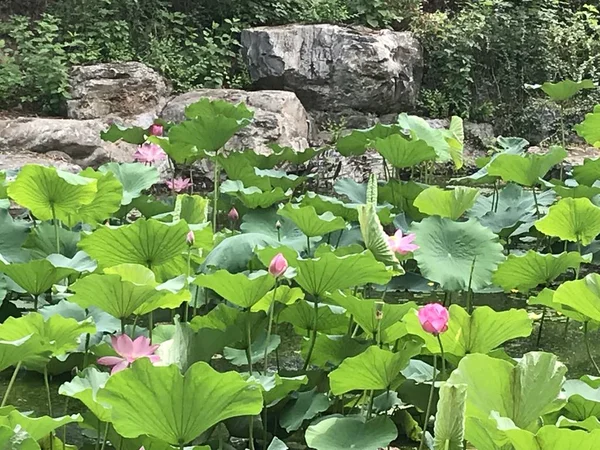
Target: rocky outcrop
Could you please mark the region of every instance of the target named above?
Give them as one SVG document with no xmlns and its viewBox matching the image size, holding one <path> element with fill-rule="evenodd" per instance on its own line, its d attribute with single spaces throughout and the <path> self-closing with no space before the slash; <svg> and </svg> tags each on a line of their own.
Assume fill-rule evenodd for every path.
<svg viewBox="0 0 600 450">
<path fill-rule="evenodd" d="M 103 141 L 100 137 L 100 132 L 107 127 L 106 122 L 99 120 L 76 120 L 45 118 L 20 118 L 14 119 L 0 120 L 0 154 L 0 167 L 3 159 L 8 159 L 8 154 L 17 155 L 26 154 L 30 156 L 36 154 L 40 155 L 57 154 L 68 162 L 86 167 L 91 166 L 96 167 L 108 161 L 130 161 L 136 146 L 124 143 L 115 144 Z"/>
<path fill-rule="evenodd" d="M 170 87 L 163 77 L 152 69 L 141 63 L 135 62 L 122 62 L 73 67 L 70 77 L 70 88 L 71 99 L 67 103 L 67 114 L 70 119 L 92 119 L 109 117 L 130 118 L 143 114 L 154 116 L 162 109 L 170 92 Z"/>
<path fill-rule="evenodd" d="M 278 27 L 260 27 L 243 30 L 241 40 L 244 53 L 253 83 L 257 89 L 280 89 L 294 92 L 309 111 L 324 111 L 337 112 L 347 110 L 355 110 L 377 114 L 398 113 L 415 103 L 421 81 L 423 60 L 420 44 L 411 33 L 382 30 L 377 31 L 364 28 L 349 28 L 332 25 L 323 24 L 319 25 L 290 25 Z"/>
<path fill-rule="evenodd" d="M 243 102 L 254 112 L 254 120 L 250 125 L 242 130 L 227 143 L 227 148 L 251 148 L 260 152 L 271 152 L 267 144 L 274 143 L 284 146 L 288 146 L 298 150 L 303 150 L 309 146 L 310 121 L 307 112 L 294 93 L 282 91 L 263 91 L 251 92 L 239 90 L 219 89 L 202 89 L 177 96 L 170 100 L 161 113 L 162 118 L 169 121 L 178 122 L 185 120 L 184 110 L 186 106 L 204 98 L 225 100 L 235 104 Z"/>
</svg>

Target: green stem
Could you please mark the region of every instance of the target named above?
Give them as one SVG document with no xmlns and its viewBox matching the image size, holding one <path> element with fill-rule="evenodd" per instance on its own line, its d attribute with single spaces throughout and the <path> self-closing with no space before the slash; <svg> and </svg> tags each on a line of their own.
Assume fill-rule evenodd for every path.
<svg viewBox="0 0 600 450">
<path fill-rule="evenodd" d="M 121 333 L 122 335 L 125 334 L 125 319 L 123 316 L 121 319 Z"/>
<path fill-rule="evenodd" d="M 65 424 L 62 429 L 62 450 L 65 450 L 66 436 L 66 424 Z M 65 409 L 64 416 L 66 416 L 68 415 L 68 411 L 69 397 L 67 397 L 65 403 Z"/>
<path fill-rule="evenodd" d="M 39 296 L 32 294 L 33 301 L 34 305 L 34 311 L 36 311 L 37 313 L 38 307 L 38 302 L 39 304 L 38 297 Z"/>
<path fill-rule="evenodd" d="M 428 400 L 424 419 L 422 429 L 422 434 L 420 443 L 419 450 L 423 450 L 425 442 L 426 432 L 434 396 L 436 378 L 437 372 L 437 358 L 435 354 L 433 357 L 433 378 Z"/>
<path fill-rule="evenodd" d="M 100 450 L 100 439 L 101 427 L 101 423 L 100 419 L 97 419 L 97 436 L 95 446 L 95 450 Z"/>
<path fill-rule="evenodd" d="M 337 239 L 335 247 L 338 248 L 343 234 L 344 233 L 344 229 L 341 229 Z"/>
<path fill-rule="evenodd" d="M 148 327 L 149 334 L 150 344 L 152 344 L 153 336 L 154 319 L 153 318 L 153 311 L 152 311 L 148 313 L 149 325 L 149 329 Z"/>
<path fill-rule="evenodd" d="M 564 117 L 563 104 L 559 102 L 559 112 L 561 131 L 561 142 L 562 146 L 566 151 L 566 138 L 565 134 Z M 561 160 L 560 167 L 560 171 L 559 180 L 562 181 L 563 179 L 564 165 L 562 161 Z"/>
<path fill-rule="evenodd" d="M 250 450 L 255 450 L 254 437 L 254 416 L 250 416 L 249 425 L 249 444 Z"/>
<path fill-rule="evenodd" d="M 305 362 L 302 371 L 306 371 L 309 365 L 316 342 L 317 337 L 318 315 L 318 308 L 319 306 L 318 299 L 315 299 L 314 308 L 314 315 L 313 328 L 309 348 Z"/>
<path fill-rule="evenodd" d="M 310 249 L 310 237 L 307 236 L 307 254 L 310 258 L 311 247 Z"/>
<path fill-rule="evenodd" d="M 468 285 L 468 288 L 466 298 L 466 307 L 468 314 L 472 314 L 473 311 L 472 298 L 473 293 L 471 288 L 474 270 L 476 262 L 476 256 L 473 260 L 471 267 Z"/>
<path fill-rule="evenodd" d="M 104 434 L 102 439 L 102 443 L 101 450 L 103 450 L 105 449 L 105 445 L 107 441 L 107 437 L 109 428 L 109 422 L 106 422 L 106 424 Z"/>
<path fill-rule="evenodd" d="M 2 400 L 0 407 L 2 407 L 6 406 L 7 400 L 16 380 L 16 378 L 20 369 L 22 363 L 20 360 L 16 365 L 8 385 Z"/>
<path fill-rule="evenodd" d="M 85 343 L 85 350 L 83 364 L 83 366 L 84 370 L 87 366 L 89 353 L 89 346 L 91 337 L 90 333 L 88 333 L 86 334 Z"/>
<path fill-rule="evenodd" d="M 43 376 L 44 374 L 44 381 L 46 389 L 47 396 L 48 410 L 49 416 L 53 417 L 52 405 L 50 388 L 49 383 L 47 366 L 45 366 Z"/>
<path fill-rule="evenodd" d="M 189 287 L 189 282 L 191 262 L 191 247 L 188 247 L 187 260 L 187 272 L 186 281 L 185 283 L 186 287 Z M 184 308 L 184 322 L 188 322 L 189 318 L 189 304 L 187 301 L 183 303 Z"/>
<path fill-rule="evenodd" d="M 538 332 L 536 342 L 536 347 L 540 348 L 539 347 L 541 342 L 541 340 L 545 318 L 547 310 L 545 306 L 544 305 L 543 309 Z"/>
<path fill-rule="evenodd" d="M 220 170 L 217 155 L 215 155 L 214 162 L 214 177 L 213 208 L 213 232 L 216 233 L 217 229 L 218 203 L 219 193 L 219 186 Z"/>
<path fill-rule="evenodd" d="M 541 217 L 537 197 L 535 186 L 535 185 L 532 187 L 532 191 L 535 205 L 537 219 L 539 220 Z"/>
<path fill-rule="evenodd" d="M 246 331 L 247 333 L 247 342 L 246 353 L 248 365 L 249 374 L 252 376 L 253 372 L 253 365 L 251 356 L 252 354 L 252 349 L 251 344 L 252 346 L 251 335 L 251 322 L 250 317 L 251 313 L 249 309 L 248 311 L 248 315 Z"/>
<path fill-rule="evenodd" d="M 369 398 L 368 404 L 366 412 L 366 418 L 368 421 L 371 417 L 372 409 L 373 409 L 374 397 L 374 390 L 370 390 L 368 394 L 368 398 Z"/>
<path fill-rule="evenodd" d="M 268 365 L 268 351 L 270 336 L 271 338 L 273 320 L 275 307 L 277 287 L 278 287 L 278 281 L 276 278 L 275 286 L 273 292 L 273 299 L 269 309 L 269 315 L 268 322 L 267 335 L 264 353 L 264 374 L 267 375 Z"/>
<path fill-rule="evenodd" d="M 442 365 L 442 380 L 446 380 L 446 367 L 445 354 L 442 341 L 439 333 L 436 335 L 440 349 Z"/>
<path fill-rule="evenodd" d="M 600 369 L 594 359 L 590 349 L 588 331 L 588 321 L 584 322 L 584 335 L 585 345 L 588 357 L 590 361 L 599 375 L 600 375 Z"/>
<path fill-rule="evenodd" d="M 52 203 L 51 208 L 53 224 L 55 235 L 56 253 L 60 255 L 60 241 L 59 230 L 58 221 L 56 217 L 55 207 Z"/>
</svg>

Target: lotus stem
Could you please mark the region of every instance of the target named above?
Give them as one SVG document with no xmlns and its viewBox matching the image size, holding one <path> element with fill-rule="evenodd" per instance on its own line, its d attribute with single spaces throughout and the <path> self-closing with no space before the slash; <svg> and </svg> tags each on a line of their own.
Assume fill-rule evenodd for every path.
<svg viewBox="0 0 600 450">
<path fill-rule="evenodd" d="M 366 414 L 366 418 L 368 421 L 371 417 L 373 407 L 374 399 L 374 390 L 371 390 L 368 392 L 368 396 L 369 400 L 367 405 Z"/>
<path fill-rule="evenodd" d="M 85 350 L 84 355 L 83 366 L 84 370 L 87 366 L 89 353 L 89 348 L 90 340 L 91 336 L 90 333 L 86 333 L 85 344 Z"/>
<path fill-rule="evenodd" d="M 476 262 L 476 256 L 473 260 L 471 267 L 469 279 L 467 292 L 466 299 L 466 308 L 469 315 L 471 315 L 473 311 L 473 307 L 472 302 L 473 292 L 471 287 L 472 285 L 473 275 Z"/>
<path fill-rule="evenodd" d="M 152 344 L 153 334 L 154 321 L 153 318 L 153 311 L 152 311 L 148 313 L 149 323 L 148 328 L 149 334 L 150 344 Z M 134 338 L 134 336 L 131 337 Z"/>
<path fill-rule="evenodd" d="M 121 333 L 122 335 L 125 334 L 125 318 L 123 317 L 121 317 Z"/>
<path fill-rule="evenodd" d="M 447 375 L 446 369 L 446 365 L 445 354 L 440 334 L 436 335 L 440 348 L 442 366 L 442 380 L 446 380 L 446 373 Z"/>
<path fill-rule="evenodd" d="M 249 446 L 250 450 L 255 450 L 254 439 L 254 416 L 250 416 L 249 425 Z"/>
<path fill-rule="evenodd" d="M 187 258 L 187 270 L 186 281 L 185 283 L 186 287 L 189 287 L 189 280 L 191 268 L 191 247 L 188 247 Z M 183 304 L 184 310 L 184 322 L 188 322 L 189 318 L 189 302 L 185 301 Z"/>
<path fill-rule="evenodd" d="M 434 395 L 435 385 L 437 374 L 437 358 L 435 354 L 433 357 L 433 377 L 427 405 L 424 419 L 422 429 L 422 433 L 421 440 L 419 446 L 419 450 L 423 450 L 425 442 L 426 432 L 431 410 Z"/>
<path fill-rule="evenodd" d="M 60 254 L 60 244 L 59 227 L 54 204 L 51 204 L 51 208 L 53 223 L 53 224 L 55 235 L 56 254 Z"/>
<path fill-rule="evenodd" d="M 107 421 L 106 424 L 103 437 L 102 440 L 102 445 L 100 450 L 104 450 L 105 448 L 105 444 L 106 444 L 109 427 L 109 423 Z"/>
<path fill-rule="evenodd" d="M 44 367 L 43 377 L 44 375 L 44 380 L 47 396 L 48 412 L 51 417 L 53 416 L 52 405 L 51 395 L 49 383 L 47 366 Z"/>
<path fill-rule="evenodd" d="M 335 247 L 337 248 L 339 246 L 343 233 L 344 233 L 344 229 L 341 229 L 337 239 Z"/>
<path fill-rule="evenodd" d="M 36 295 L 31 294 L 31 295 L 33 299 L 34 307 L 34 311 L 36 311 L 37 313 L 38 307 L 38 296 Z"/>
<path fill-rule="evenodd" d="M 318 315 L 318 308 L 319 306 L 318 299 L 315 299 L 314 308 L 314 318 L 312 334 L 310 343 L 309 348 L 305 362 L 302 371 L 306 371 L 310 363 L 311 358 L 313 353 L 316 342 L 317 337 Z"/>
<path fill-rule="evenodd" d="M 565 131 L 564 118 L 563 103 L 559 101 L 559 115 L 561 131 L 561 143 L 562 147 L 566 150 L 566 140 Z M 560 169 L 559 180 L 562 181 L 563 179 L 564 165 L 562 160 L 560 164 Z"/>
<path fill-rule="evenodd" d="M 547 310 L 545 306 L 543 308 L 540 324 L 536 341 L 536 347 L 538 347 L 539 348 L 541 340 L 545 318 Z"/>
<path fill-rule="evenodd" d="M 216 233 L 217 229 L 218 204 L 219 192 L 219 186 L 220 170 L 217 155 L 215 155 L 214 162 L 214 181 L 213 186 L 214 184 L 213 201 L 213 232 Z"/>
<path fill-rule="evenodd" d="M 252 352 L 251 347 L 252 343 L 251 340 L 251 336 L 250 309 L 248 309 L 248 315 L 246 331 L 247 333 L 247 342 L 246 353 L 248 365 L 248 369 L 251 377 L 253 373 Z"/>
<path fill-rule="evenodd" d="M 8 385 L 2 400 L 0 407 L 2 407 L 6 406 L 7 400 L 16 380 L 16 378 L 20 369 L 22 363 L 20 360 L 16 365 Z"/>
<path fill-rule="evenodd" d="M 66 424 L 64 424 L 62 430 L 62 450 L 65 450 L 66 436 Z M 65 403 L 65 409 L 64 416 L 66 416 L 68 415 L 68 411 L 69 397 L 67 397 Z"/>
<path fill-rule="evenodd" d="M 267 334 L 264 353 L 264 374 L 267 375 L 268 365 L 268 356 L 269 358 L 268 351 L 269 343 L 272 331 L 272 326 L 273 322 L 275 305 L 276 299 L 276 294 L 278 286 L 278 282 L 276 278 L 275 286 L 273 292 L 273 298 L 269 310 Z"/>
<path fill-rule="evenodd" d="M 596 362 L 595 361 L 591 352 L 589 341 L 588 330 L 588 321 L 584 322 L 584 337 L 585 345 L 588 357 L 590 361 L 599 375 L 600 375 L 600 369 Z"/>
<path fill-rule="evenodd" d="M 537 197 L 535 186 L 535 185 L 532 187 L 532 191 L 535 205 L 537 219 L 539 220 L 541 217 Z"/>
<path fill-rule="evenodd" d="M 307 236 L 307 254 L 309 257 L 311 252 L 310 243 L 310 238 L 311 237 Z"/>
<path fill-rule="evenodd" d="M 100 450 L 100 439 L 101 427 L 101 423 L 100 419 L 97 419 L 97 434 L 95 446 L 95 450 Z"/>
</svg>

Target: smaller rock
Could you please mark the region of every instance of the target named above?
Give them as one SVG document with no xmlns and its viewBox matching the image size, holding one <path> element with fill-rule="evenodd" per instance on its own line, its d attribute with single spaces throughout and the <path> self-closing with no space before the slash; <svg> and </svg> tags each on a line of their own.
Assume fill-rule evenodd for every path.
<svg viewBox="0 0 600 450">
<path fill-rule="evenodd" d="M 262 153 L 271 153 L 268 144 L 276 143 L 282 146 L 288 146 L 298 150 L 303 150 L 309 146 L 310 118 L 295 94 L 283 91 L 259 91 L 251 92 L 239 90 L 217 89 L 201 89 L 177 96 L 170 100 L 161 113 L 161 117 L 167 121 L 178 122 L 185 120 L 185 108 L 189 105 L 198 101 L 202 98 L 218 99 L 237 104 L 243 101 L 254 113 L 254 120 L 252 124 L 242 130 L 228 142 L 226 148 L 233 149 L 250 148 Z"/>
<path fill-rule="evenodd" d="M 70 77 L 71 93 L 71 99 L 67 103 L 67 114 L 70 119 L 93 119 L 114 116 L 124 119 L 146 114 L 156 115 L 163 107 L 170 92 L 170 88 L 165 79 L 154 70 L 139 62 L 122 62 L 120 63 L 108 63 L 85 66 L 76 66 L 72 68 Z"/>
<path fill-rule="evenodd" d="M 60 170 L 76 173 L 80 172 L 83 169 L 77 165 L 72 163 L 67 154 L 60 155 L 60 152 L 52 152 L 46 155 L 42 155 L 30 152 L 12 153 L 6 153 L 0 152 L 0 170 L 4 170 L 9 171 L 18 170 L 25 165 L 30 164 L 36 164 L 55 167 Z"/>
</svg>

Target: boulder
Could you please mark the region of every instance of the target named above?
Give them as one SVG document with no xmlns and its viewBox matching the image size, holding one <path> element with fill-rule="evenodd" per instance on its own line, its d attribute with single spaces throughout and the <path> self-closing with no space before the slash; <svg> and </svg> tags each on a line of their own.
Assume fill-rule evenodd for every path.
<svg viewBox="0 0 600 450">
<path fill-rule="evenodd" d="M 70 76 L 70 92 L 71 98 L 67 103 L 67 114 L 69 118 L 82 120 L 109 117 L 129 118 L 144 114 L 156 115 L 163 107 L 170 92 L 170 87 L 163 77 L 152 69 L 141 63 L 135 62 L 122 62 L 120 63 L 107 63 L 85 66 L 76 66 L 72 68 Z"/>
<path fill-rule="evenodd" d="M 204 98 L 225 100 L 236 104 L 242 102 L 254 111 L 254 120 L 252 124 L 242 130 L 227 144 L 227 148 L 251 148 L 257 151 L 267 153 L 271 151 L 267 144 L 276 143 L 282 146 L 288 146 L 298 150 L 303 150 L 309 146 L 310 119 L 306 111 L 294 93 L 283 91 L 249 91 L 222 89 L 201 89 L 177 96 L 169 101 L 160 115 L 165 120 L 176 122 L 182 122 L 185 118 L 184 110 L 186 106 Z"/>
<path fill-rule="evenodd" d="M 325 24 L 313 25 L 290 25 L 275 27 L 257 27 L 242 31 L 241 40 L 245 57 L 253 83 L 257 89 L 281 89 L 294 92 L 309 111 L 333 111 L 354 110 L 379 114 L 397 113 L 415 104 L 421 81 L 423 62 L 422 48 L 412 33 L 387 30 L 373 30 L 357 27 L 351 28 Z"/>
<path fill-rule="evenodd" d="M 60 152 L 68 161 L 83 167 L 91 166 L 96 167 L 106 162 L 113 161 L 123 162 L 132 160 L 132 156 L 137 146 L 120 142 L 116 144 L 102 141 L 100 137 L 100 132 L 107 127 L 106 122 L 99 120 L 77 120 L 46 118 L 17 118 L 15 119 L 0 120 L 0 153 L 5 153 L 0 158 L 5 158 L 7 154 L 18 155 L 22 153 L 45 155 L 54 152 Z"/>
<path fill-rule="evenodd" d="M 37 164 L 45 166 L 53 166 L 60 170 L 77 173 L 83 169 L 79 166 L 72 163 L 70 158 L 67 155 L 60 152 L 50 152 L 47 154 L 38 154 L 24 151 L 26 152 L 14 153 L 6 153 L 0 152 L 0 170 L 4 170 L 9 171 L 18 170 L 23 166 L 29 164 Z"/>
</svg>

